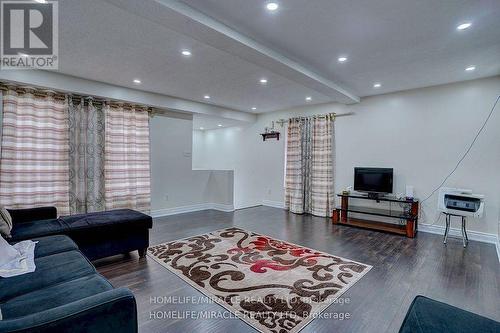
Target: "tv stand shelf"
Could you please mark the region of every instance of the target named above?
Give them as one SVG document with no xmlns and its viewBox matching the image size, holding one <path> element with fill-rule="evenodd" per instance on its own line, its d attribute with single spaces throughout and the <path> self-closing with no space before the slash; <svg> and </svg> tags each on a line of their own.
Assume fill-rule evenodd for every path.
<svg viewBox="0 0 500 333">
<path fill-rule="evenodd" d="M 400 199 L 390 196 L 386 196 L 375 198 L 370 197 L 360 194 L 337 194 L 341 199 L 341 206 L 335 210 L 332 219 L 334 224 L 339 224 L 370 229 L 394 233 L 413 238 L 417 231 L 418 211 L 419 207 L 418 200 L 412 199 Z M 371 200 L 377 202 L 386 202 L 402 204 L 405 209 L 401 210 L 385 209 L 351 205 L 351 199 Z M 389 223 L 365 219 L 354 218 L 348 215 L 350 213 L 362 214 L 372 216 L 385 217 L 390 219 L 394 219 L 405 222 L 403 224 Z"/>
<path fill-rule="evenodd" d="M 375 216 L 388 217 L 402 219 L 406 220 L 409 219 L 413 219 L 413 216 L 404 212 L 387 209 L 383 209 L 367 207 L 359 206 L 354 206 L 350 205 L 347 210 L 349 212 L 372 215 Z M 342 207 L 337 208 L 342 210 Z"/>
</svg>

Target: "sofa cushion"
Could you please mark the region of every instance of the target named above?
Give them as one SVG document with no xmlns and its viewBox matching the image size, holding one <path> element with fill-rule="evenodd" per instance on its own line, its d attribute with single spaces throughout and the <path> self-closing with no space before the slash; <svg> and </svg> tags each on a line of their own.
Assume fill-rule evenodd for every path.
<svg viewBox="0 0 500 333">
<path fill-rule="evenodd" d="M 68 237 L 63 235 L 55 235 L 39 238 L 35 238 L 31 240 L 38 242 L 35 248 L 35 258 L 42 257 L 58 253 L 75 250 L 79 250 L 75 242 Z"/>
<path fill-rule="evenodd" d="M 472 313 L 444 303 L 433 300 L 423 296 L 417 296 L 413 301 L 407 313 L 399 332 L 402 333 L 443 333 L 447 332 L 454 333 L 465 333 L 476 332 L 489 333 L 500 332 L 500 323 L 494 321 L 485 317 Z"/>
<path fill-rule="evenodd" d="M 85 257 L 78 251 L 68 251 L 66 252 L 58 253 L 41 257 L 35 259 L 36 268 L 35 272 L 8 278 L 0 278 L 0 303 L 3 303 L 13 298 L 39 289 L 46 288 L 55 284 L 97 273 L 95 269 Z"/>
<path fill-rule="evenodd" d="M 9 239 L 9 241 L 14 241 L 30 239 L 47 236 L 59 234 L 66 234 L 69 229 L 67 225 L 62 221 L 58 219 L 48 219 L 46 220 L 42 220 L 19 223 L 14 223 L 11 233 L 12 238 Z"/>
<path fill-rule="evenodd" d="M 53 285 L 52 286 L 21 295 L 1 304 L 1 307 L 4 319 L 10 319 L 20 317 L 60 306 L 113 289 L 110 283 L 101 276 L 97 274 L 93 274 L 88 276 Z"/>
<path fill-rule="evenodd" d="M 112 210 L 108 211 L 73 215 L 60 217 L 60 218 L 72 232 L 77 231 L 80 229 L 85 229 L 99 227 L 100 230 L 119 227 L 128 229 L 136 225 L 142 228 L 152 228 L 152 218 L 149 216 L 140 212 L 128 209 L 119 209 L 117 210 Z"/>
<path fill-rule="evenodd" d="M 40 207 L 20 209 L 7 209 L 10 215 L 14 224 L 18 224 L 26 222 L 41 220 L 52 219 L 57 219 L 57 211 L 56 207 L 50 206 L 45 207 Z"/>
</svg>

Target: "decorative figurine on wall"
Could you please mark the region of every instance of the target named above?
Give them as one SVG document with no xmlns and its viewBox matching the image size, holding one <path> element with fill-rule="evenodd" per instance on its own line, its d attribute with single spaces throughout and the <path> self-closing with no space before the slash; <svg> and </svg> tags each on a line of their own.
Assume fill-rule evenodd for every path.
<svg viewBox="0 0 500 333">
<path fill-rule="evenodd" d="M 275 130 L 274 121 L 272 121 L 271 126 L 271 128 L 267 127 L 265 127 L 264 133 L 261 133 L 261 135 L 263 139 L 263 141 L 266 141 L 266 139 L 277 138 L 275 139 L 279 140 L 280 132 L 279 132 Z"/>
</svg>

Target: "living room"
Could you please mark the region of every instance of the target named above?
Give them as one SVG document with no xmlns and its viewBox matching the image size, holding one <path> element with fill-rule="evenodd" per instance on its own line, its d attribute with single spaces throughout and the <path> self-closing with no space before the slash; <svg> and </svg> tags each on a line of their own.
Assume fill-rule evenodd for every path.
<svg viewBox="0 0 500 333">
<path fill-rule="evenodd" d="M 2 1 L 0 209 L 0 332 L 292 332 L 500 332 L 500 155 L 500 133 L 495 129 L 500 120 L 500 3 L 463 1 L 338 1 L 148 0 L 34 1 Z"/>
</svg>

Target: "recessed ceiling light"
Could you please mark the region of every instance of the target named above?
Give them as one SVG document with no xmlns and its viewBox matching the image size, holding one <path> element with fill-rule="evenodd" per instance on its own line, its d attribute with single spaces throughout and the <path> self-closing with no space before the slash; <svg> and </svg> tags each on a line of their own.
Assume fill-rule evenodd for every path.
<svg viewBox="0 0 500 333">
<path fill-rule="evenodd" d="M 192 51 L 186 50 L 182 50 L 181 53 L 182 55 L 188 57 L 189 55 L 190 57 L 192 53 L 190 52 Z"/>
<path fill-rule="evenodd" d="M 255 107 L 250 108 L 253 110 L 254 110 L 258 109 Z"/>
<path fill-rule="evenodd" d="M 201 127 L 198 129 L 203 130 L 204 130 L 204 127 Z"/>
<path fill-rule="evenodd" d="M 133 82 L 135 84 L 141 84 L 141 80 L 137 79 L 134 79 Z"/>
<path fill-rule="evenodd" d="M 222 127 L 223 125 L 222 124 L 218 124 L 218 127 Z"/>
<path fill-rule="evenodd" d="M 35 0 L 35 2 L 44 4 L 48 2 L 45 0 Z"/>
<path fill-rule="evenodd" d="M 347 61 L 347 57 L 339 57 L 338 60 L 338 62 L 342 62 L 340 63 Z"/>
<path fill-rule="evenodd" d="M 463 23 L 459 25 L 458 25 L 456 29 L 459 30 L 464 30 L 469 28 L 469 26 L 470 28 L 472 24 L 469 22 L 465 22 L 467 23 Z"/>
<path fill-rule="evenodd" d="M 467 71 L 473 71 L 477 68 L 474 66 L 470 66 L 465 69 Z"/>
<path fill-rule="evenodd" d="M 268 80 L 267 82 L 267 79 L 263 78 L 261 80 L 260 78 L 260 83 L 263 84 L 267 84 Z"/>
<path fill-rule="evenodd" d="M 267 3 L 266 7 L 268 11 L 273 11 L 277 10 L 279 6 L 278 4 L 274 2 L 269 2 L 271 3 Z"/>
<path fill-rule="evenodd" d="M 311 101 L 312 99 L 312 97 L 308 96 L 304 99 L 307 101 Z"/>
<path fill-rule="evenodd" d="M 206 99 L 210 99 L 210 96 L 209 95 L 205 95 L 204 98 Z"/>
<path fill-rule="evenodd" d="M 372 86 L 375 88 L 380 88 L 381 87 L 381 83 L 376 83 Z"/>
</svg>

